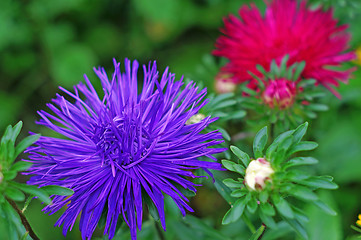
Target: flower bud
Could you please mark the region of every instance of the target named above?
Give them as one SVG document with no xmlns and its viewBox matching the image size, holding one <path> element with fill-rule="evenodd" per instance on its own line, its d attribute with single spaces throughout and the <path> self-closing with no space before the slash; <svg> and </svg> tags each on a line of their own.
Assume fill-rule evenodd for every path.
<svg viewBox="0 0 361 240">
<path fill-rule="evenodd" d="M 257 189 L 255 188 L 260 188 L 260 189 L 264 188 L 266 179 L 267 180 L 271 180 L 271 176 L 274 172 L 274 171 L 271 166 L 270 163 L 263 158 L 258 158 L 258 159 L 251 161 L 246 170 L 245 179 L 245 183 L 250 189 L 255 190 Z"/>
<path fill-rule="evenodd" d="M 236 89 L 236 84 L 232 81 L 231 74 L 230 74 L 226 72 L 219 72 L 215 78 L 215 91 L 220 94 L 234 92 Z"/>
<path fill-rule="evenodd" d="M 297 90 L 296 85 L 296 83 L 286 79 L 277 79 L 275 80 L 270 80 L 267 85 L 264 92 L 262 94 L 262 98 L 265 104 L 269 105 L 272 108 L 277 107 L 281 109 L 285 109 L 288 108 L 293 105 L 295 98 Z"/>
<path fill-rule="evenodd" d="M 206 116 L 204 114 L 200 113 L 196 114 L 191 117 L 186 121 L 186 125 L 189 125 L 201 122 Z"/>
</svg>

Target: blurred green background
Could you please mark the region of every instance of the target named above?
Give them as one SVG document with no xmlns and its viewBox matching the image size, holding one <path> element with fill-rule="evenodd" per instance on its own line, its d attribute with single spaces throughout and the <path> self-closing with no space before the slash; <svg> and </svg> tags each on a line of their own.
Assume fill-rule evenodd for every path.
<svg viewBox="0 0 361 240">
<path fill-rule="evenodd" d="M 236 13 L 241 5 L 251 1 L 245 0 L 139 0 L 130 1 L 122 0 L 105 0 L 101 1 L 89 0 L 0 0 L 0 134 L 8 124 L 14 124 L 20 120 L 24 121 L 23 137 L 28 131 L 37 132 L 43 131 L 35 123 L 38 117 L 35 111 L 46 108 L 45 104 L 54 97 L 59 85 L 69 89 L 83 79 L 84 72 L 94 81 L 95 77 L 92 71 L 93 66 L 104 66 L 110 73 L 113 69 L 112 58 L 122 61 L 124 57 L 137 60 L 141 63 L 146 63 L 150 60 L 157 60 L 160 72 L 168 65 L 171 71 L 176 73 L 179 79 L 181 75 L 195 77 L 202 69 L 204 59 L 214 48 L 214 43 L 219 34 L 219 28 L 223 26 L 222 19 L 230 13 Z M 311 121 L 308 137 L 319 142 L 320 147 L 313 153 L 321 161 L 315 172 L 332 175 L 340 186 L 339 190 L 323 194 L 324 199 L 341 213 L 335 217 L 324 215 L 312 207 L 307 207 L 310 214 L 309 232 L 312 239 L 343 239 L 354 234 L 349 226 L 354 223 L 361 208 L 361 71 L 357 70 L 348 85 L 342 85 L 339 90 L 343 97 L 341 101 L 330 95 L 327 100 L 331 110 L 319 115 L 318 121 Z M 348 23 L 353 36 L 350 48 L 355 49 L 361 45 L 361 9 L 359 0 L 312 0 L 313 4 L 323 3 L 335 7 L 335 16 L 343 23 Z M 203 217 L 212 225 L 219 227 L 221 218 L 228 208 L 227 204 L 213 188 L 205 187 L 200 189 L 197 198 L 192 198 L 192 205 L 196 210 L 198 217 Z M 52 228 L 59 214 L 49 217 L 41 212 L 42 206 L 35 200 L 26 213 L 31 223 L 41 239 L 63 239 L 60 228 Z M 245 239 L 242 233 L 243 225 L 239 223 L 221 229 L 232 239 Z M 80 239 L 79 230 L 75 229 L 68 234 L 67 239 Z M 194 79 L 212 84 L 208 86 L 212 90 L 213 70 L 208 79 Z M 261 0 L 254 1 L 261 9 L 265 7 Z M 286 239 L 294 239 L 294 235 L 290 233 Z M 26 181 L 26 177 L 20 176 L 19 181 Z M 0 240 L 2 230 L 0 222 Z M 100 230 L 95 235 L 100 236 Z"/>
</svg>

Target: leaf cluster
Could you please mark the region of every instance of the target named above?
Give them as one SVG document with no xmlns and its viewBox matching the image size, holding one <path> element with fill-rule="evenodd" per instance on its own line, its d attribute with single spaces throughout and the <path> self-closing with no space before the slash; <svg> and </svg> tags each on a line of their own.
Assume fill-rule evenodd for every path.
<svg viewBox="0 0 361 240">
<path fill-rule="evenodd" d="M 50 185 L 39 188 L 37 186 L 29 185 L 22 183 L 18 183 L 15 179 L 19 172 L 27 170 L 32 164 L 22 160 L 15 162 L 15 159 L 28 147 L 38 140 L 40 136 L 36 134 L 28 136 L 17 144 L 15 144 L 22 127 L 22 123 L 20 120 L 14 127 L 9 125 L 1 139 L 0 146 L 0 220 L 6 224 L 9 231 L 8 235 L 10 239 L 19 239 L 18 234 L 23 235 L 20 228 L 21 224 L 19 217 L 14 208 L 10 203 L 17 202 L 21 202 L 25 201 L 25 194 L 29 195 L 22 211 L 23 213 L 34 197 L 35 197 L 46 204 L 51 204 L 50 195 L 63 195 L 65 196 L 73 194 L 72 190 L 63 187 Z"/>
<path fill-rule="evenodd" d="M 222 224 L 228 224 L 237 220 L 247 211 L 252 214 L 258 215 L 263 223 L 270 228 L 276 228 L 276 221 L 279 219 L 286 222 L 304 239 L 308 239 L 304 226 L 308 219 L 304 212 L 298 207 L 300 201 L 312 203 L 330 215 L 334 215 L 337 213 L 320 200 L 318 196 L 314 191 L 317 189 L 335 189 L 339 187 L 332 181 L 332 177 L 326 176 L 313 176 L 307 172 L 300 169 L 299 166 L 316 164 L 318 162 L 315 158 L 309 157 L 291 156 L 302 151 L 309 151 L 314 149 L 318 146 L 316 142 L 304 141 L 302 139 L 307 132 L 308 123 L 306 122 L 295 129 L 282 133 L 265 149 L 268 139 L 267 126 L 260 130 L 255 137 L 253 144 L 253 150 L 255 158 L 265 158 L 271 165 L 275 172 L 264 188 L 256 190 L 249 189 L 244 183 L 245 171 L 251 160 L 250 156 L 235 146 L 231 146 L 231 151 L 239 158 L 238 162 L 227 160 L 222 161 L 224 167 L 241 175 L 237 180 L 230 178 L 224 180 L 224 184 L 231 189 L 230 196 L 236 198 L 228 211 L 223 218 Z"/>
</svg>

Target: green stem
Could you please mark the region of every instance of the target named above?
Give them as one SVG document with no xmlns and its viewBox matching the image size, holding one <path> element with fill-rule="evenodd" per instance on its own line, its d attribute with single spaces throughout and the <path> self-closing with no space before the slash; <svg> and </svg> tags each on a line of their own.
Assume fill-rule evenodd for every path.
<svg viewBox="0 0 361 240">
<path fill-rule="evenodd" d="M 23 213 L 18 207 L 14 201 L 12 199 L 5 197 L 6 199 L 15 210 L 19 216 L 21 220 L 22 223 L 32 239 L 35 240 L 40 240 L 38 236 L 36 235 L 27 219 Z"/>
<path fill-rule="evenodd" d="M 255 227 L 248 217 L 244 214 L 242 215 L 242 219 L 248 227 L 249 229 L 252 233 L 253 235 L 256 231 L 256 228 Z"/>
</svg>

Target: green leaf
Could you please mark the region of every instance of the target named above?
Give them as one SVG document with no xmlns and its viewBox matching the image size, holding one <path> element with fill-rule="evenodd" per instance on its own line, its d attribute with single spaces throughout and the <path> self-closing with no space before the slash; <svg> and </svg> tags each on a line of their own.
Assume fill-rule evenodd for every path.
<svg viewBox="0 0 361 240">
<path fill-rule="evenodd" d="M 305 67 L 306 63 L 307 62 L 304 61 L 300 62 L 297 66 L 295 71 L 293 75 L 293 81 L 297 81 Z"/>
<path fill-rule="evenodd" d="M 22 128 L 23 124 L 22 120 L 21 122 L 20 120 L 13 128 L 12 130 L 11 139 L 12 142 L 15 143 L 16 139 L 18 136 Z"/>
<path fill-rule="evenodd" d="M 232 197 L 236 197 L 237 198 L 242 197 L 248 193 L 249 191 L 245 188 L 241 188 L 243 189 L 238 189 L 234 190 L 231 194 Z"/>
<path fill-rule="evenodd" d="M 261 191 L 259 195 L 260 202 L 263 203 L 267 202 L 269 196 L 268 192 L 264 191 Z"/>
<path fill-rule="evenodd" d="M 265 226 L 263 225 L 261 225 L 258 229 L 249 239 L 250 240 L 258 240 L 260 236 L 261 236 L 265 229 Z"/>
<path fill-rule="evenodd" d="M 300 183 L 307 186 L 316 188 L 331 189 L 337 189 L 338 187 L 338 185 L 330 180 L 321 176 L 318 177 L 314 176 L 316 177 L 311 177 L 301 182 Z"/>
<path fill-rule="evenodd" d="M 237 221 L 242 215 L 245 208 L 246 204 L 245 198 L 239 198 L 235 203 L 227 212 L 223 218 L 222 220 L 222 224 L 224 225 Z"/>
<path fill-rule="evenodd" d="M 307 141 L 303 141 L 299 143 L 290 149 L 290 153 L 289 153 L 290 155 L 300 151 L 307 151 L 312 150 L 318 147 L 318 144 L 315 142 Z"/>
<path fill-rule="evenodd" d="M 10 171 L 12 171 L 19 172 L 24 171 L 28 169 L 32 166 L 32 163 L 31 162 L 27 162 L 22 160 L 17 162 L 11 166 Z"/>
<path fill-rule="evenodd" d="M 266 159 L 273 160 L 273 156 L 275 152 L 275 151 L 278 147 L 278 146 L 283 140 L 291 135 L 294 131 L 295 130 L 292 130 L 285 132 L 279 135 L 268 148 L 266 152 Z"/>
<path fill-rule="evenodd" d="M 205 222 L 198 218 L 189 214 L 187 214 L 185 218 L 184 217 L 185 222 L 193 228 L 201 232 L 210 237 L 212 238 L 210 239 L 217 239 L 221 240 L 230 239 L 228 238 L 216 230 L 205 223 Z"/>
<path fill-rule="evenodd" d="M 30 146 L 39 139 L 40 135 L 38 134 L 34 134 L 36 135 L 31 135 L 25 138 L 16 146 L 15 151 L 15 156 L 17 156 L 25 150 L 26 148 Z"/>
<path fill-rule="evenodd" d="M 231 192 L 233 191 L 229 188 L 221 181 L 216 177 L 215 176 L 215 181 L 214 185 L 216 188 L 219 194 L 226 200 L 229 205 L 231 205 L 235 202 L 235 198 L 231 197 Z"/>
<path fill-rule="evenodd" d="M 248 211 L 253 214 L 255 213 L 258 207 L 258 204 L 256 199 L 254 198 L 250 198 L 252 199 L 248 202 L 247 207 Z"/>
<path fill-rule="evenodd" d="M 51 195 L 68 196 L 73 194 L 74 192 L 74 191 L 68 188 L 63 187 L 55 185 L 47 185 L 49 186 L 44 186 L 40 188 L 45 191 L 47 194 Z"/>
<path fill-rule="evenodd" d="M 234 166 L 235 165 L 237 164 L 233 162 L 228 160 L 223 160 L 221 161 L 223 166 L 227 169 L 231 171 L 235 171 Z"/>
<path fill-rule="evenodd" d="M 4 192 L 6 196 L 15 201 L 23 201 L 25 200 L 25 196 L 24 193 L 17 189 L 10 186 L 8 186 L 5 190 L 5 192 Z"/>
<path fill-rule="evenodd" d="M 275 211 L 273 207 L 270 203 L 266 202 L 264 204 L 263 202 L 260 206 L 261 209 L 264 214 L 268 216 L 273 216 L 275 215 Z"/>
<path fill-rule="evenodd" d="M 289 192 L 289 193 L 298 198 L 307 201 L 314 201 L 318 199 L 318 196 L 308 188 L 307 187 L 297 186 L 293 186 L 293 187 Z"/>
<path fill-rule="evenodd" d="M 319 104 L 313 103 L 309 105 L 306 107 L 312 111 L 325 111 L 329 110 L 329 107 L 327 105 L 321 104 Z"/>
<path fill-rule="evenodd" d="M 17 172 L 15 171 L 7 171 L 3 173 L 4 180 L 8 180 L 6 181 L 12 180 L 17 176 Z"/>
<path fill-rule="evenodd" d="M 285 221 L 289 223 L 289 224 L 296 232 L 302 239 L 308 240 L 308 236 L 306 231 L 304 227 L 304 226 L 301 225 L 297 220 L 286 218 L 284 218 Z"/>
<path fill-rule="evenodd" d="M 294 214 L 292 210 L 287 201 L 277 194 L 273 194 L 272 197 L 273 202 L 279 213 L 285 217 L 285 218 L 292 219 L 294 218 Z"/>
<path fill-rule="evenodd" d="M 317 164 L 318 162 L 318 160 L 312 157 L 297 157 L 288 161 L 285 165 L 283 169 L 285 170 L 286 169 L 292 167 L 303 165 L 308 165 Z"/>
<path fill-rule="evenodd" d="M 320 209 L 326 213 L 332 216 L 336 216 L 337 214 L 337 212 L 330 207 L 325 203 L 319 200 L 320 201 L 313 201 L 312 203 L 318 207 Z"/>
<path fill-rule="evenodd" d="M 29 194 L 31 194 L 38 197 L 38 198 L 46 204 L 48 205 L 52 203 L 50 197 L 49 199 L 49 195 L 43 190 L 35 186 L 31 185 L 24 184 L 15 182 L 9 182 L 9 186 L 10 185 L 23 191 Z"/>
<path fill-rule="evenodd" d="M 302 124 L 296 128 L 292 135 L 293 135 L 294 144 L 295 143 L 299 143 L 302 139 L 306 133 L 307 131 L 308 126 L 308 122 L 306 122 Z"/>
<path fill-rule="evenodd" d="M 287 177 L 288 181 L 289 181 L 293 182 L 291 181 L 299 182 L 309 178 L 310 176 L 311 175 L 307 172 L 296 170 L 291 170 L 293 171 L 288 171 L 286 175 L 286 179 Z"/>
<path fill-rule="evenodd" d="M 227 187 L 234 188 L 239 188 L 243 187 L 243 183 L 240 182 L 230 178 L 223 180 L 223 182 Z"/>
<path fill-rule="evenodd" d="M 147 195 L 143 194 L 145 203 L 146 203 L 148 210 L 150 214 L 153 218 L 155 221 L 159 221 L 160 220 L 159 213 L 154 203 L 151 198 Z"/>
<path fill-rule="evenodd" d="M 253 144 L 253 149 L 255 157 L 256 158 L 258 158 L 263 157 L 263 150 L 265 146 L 267 143 L 268 138 L 267 131 L 267 126 L 263 128 L 256 134 Z"/>
<path fill-rule="evenodd" d="M 272 216 L 267 215 L 262 211 L 262 207 L 261 210 L 259 213 L 259 215 L 263 223 L 267 226 L 272 229 L 276 228 L 277 226 Z"/>
<path fill-rule="evenodd" d="M 250 159 L 249 155 L 241 150 L 235 146 L 231 145 L 233 146 L 230 146 L 230 150 L 241 160 L 245 167 L 247 167 L 250 161 Z"/>
</svg>

